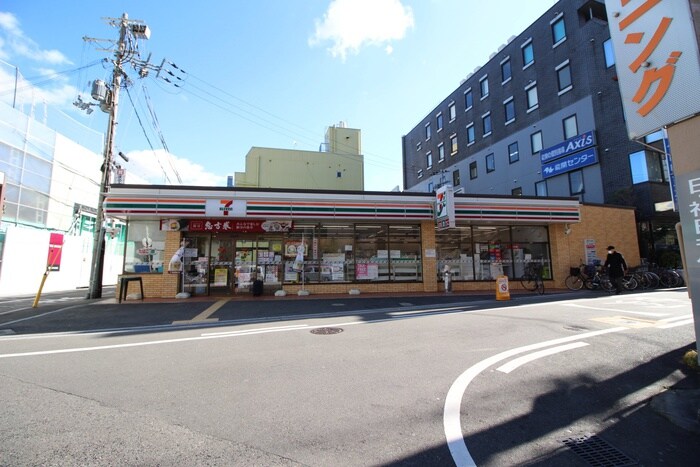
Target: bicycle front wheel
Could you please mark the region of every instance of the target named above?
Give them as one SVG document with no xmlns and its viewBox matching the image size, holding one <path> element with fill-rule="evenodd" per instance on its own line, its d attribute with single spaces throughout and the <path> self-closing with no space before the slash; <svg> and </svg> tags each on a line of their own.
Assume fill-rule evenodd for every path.
<svg viewBox="0 0 700 467">
<path fill-rule="evenodd" d="M 543 295 L 545 291 L 544 288 L 544 283 L 542 279 L 538 279 L 537 282 L 537 289 L 538 294 Z"/>
<path fill-rule="evenodd" d="M 580 290 L 584 287 L 584 282 L 580 276 L 576 276 L 570 275 L 565 280 L 565 284 L 569 289 L 575 291 Z"/>
<path fill-rule="evenodd" d="M 538 286 L 537 281 L 535 277 L 531 275 L 526 275 L 521 278 L 521 284 L 526 290 L 530 291 L 534 291 L 536 290 Z"/>
</svg>

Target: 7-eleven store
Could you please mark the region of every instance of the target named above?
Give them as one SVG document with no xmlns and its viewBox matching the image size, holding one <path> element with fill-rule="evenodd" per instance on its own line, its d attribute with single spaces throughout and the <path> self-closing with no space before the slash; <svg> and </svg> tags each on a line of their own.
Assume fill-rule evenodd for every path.
<svg viewBox="0 0 700 467">
<path fill-rule="evenodd" d="M 517 289 L 528 262 L 541 266 L 547 287 L 561 287 L 570 267 L 599 250 L 602 259 L 607 243 L 637 245 L 633 209 L 582 205 L 574 198 L 486 197 L 454 194 L 454 225 L 441 231 L 436 228 L 435 195 L 421 193 L 328 191 L 138 185 L 112 185 L 105 201 L 105 217 L 124 220 L 127 225 L 123 274 L 142 276 L 145 297 L 171 298 L 183 290 L 193 295 L 223 296 L 248 292 L 253 278 L 263 279 L 266 295 L 282 289 L 291 294 L 303 289 L 313 294 L 392 292 L 434 292 L 444 290 L 445 270 L 449 274 L 452 290 L 494 290 L 496 276 L 508 275 L 511 289 Z M 616 219 L 614 233 L 605 228 L 606 218 Z M 627 261 L 635 265 L 634 257 L 627 253 Z"/>
</svg>

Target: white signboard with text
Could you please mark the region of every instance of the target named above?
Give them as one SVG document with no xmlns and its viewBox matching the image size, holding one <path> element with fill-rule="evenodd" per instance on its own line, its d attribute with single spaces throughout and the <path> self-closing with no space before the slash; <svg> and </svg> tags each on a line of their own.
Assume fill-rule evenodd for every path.
<svg viewBox="0 0 700 467">
<path fill-rule="evenodd" d="M 619 83 L 630 138 L 635 139 L 694 115 L 700 112 L 700 67 L 697 41 L 688 0 L 605 0 Z"/>
</svg>

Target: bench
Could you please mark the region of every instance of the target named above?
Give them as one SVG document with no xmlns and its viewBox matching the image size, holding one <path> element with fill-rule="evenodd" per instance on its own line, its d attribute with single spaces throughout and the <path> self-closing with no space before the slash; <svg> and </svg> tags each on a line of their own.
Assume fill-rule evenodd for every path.
<svg viewBox="0 0 700 467">
<path fill-rule="evenodd" d="M 138 282 L 140 287 L 141 296 L 141 300 L 145 299 L 144 298 L 142 278 L 141 276 L 126 276 L 120 278 L 120 283 L 119 292 L 118 303 L 122 303 L 122 300 L 126 300 L 126 297 L 128 293 L 128 286 L 130 282 Z"/>
</svg>

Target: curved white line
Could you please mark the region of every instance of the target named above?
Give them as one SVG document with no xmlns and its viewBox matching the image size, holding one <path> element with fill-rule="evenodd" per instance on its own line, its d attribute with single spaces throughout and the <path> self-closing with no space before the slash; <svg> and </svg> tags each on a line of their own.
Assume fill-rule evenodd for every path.
<svg viewBox="0 0 700 467">
<path fill-rule="evenodd" d="M 541 358 L 577 348 L 578 348 L 590 345 L 584 342 L 576 342 L 570 344 L 554 347 L 531 353 L 515 359 L 497 368 L 497 371 L 505 373 L 509 373 L 512 371 L 525 364 Z"/>
<path fill-rule="evenodd" d="M 455 464 L 459 467 L 476 466 L 466 445 L 461 426 L 461 403 L 467 387 L 476 376 L 489 367 L 500 361 L 523 352 L 579 340 L 610 333 L 624 331 L 626 327 L 618 327 L 609 329 L 581 334 L 564 338 L 556 339 L 508 350 L 486 359 L 469 368 L 456 379 L 450 388 L 446 396 L 443 417 L 443 425 L 447 443 Z"/>
</svg>

